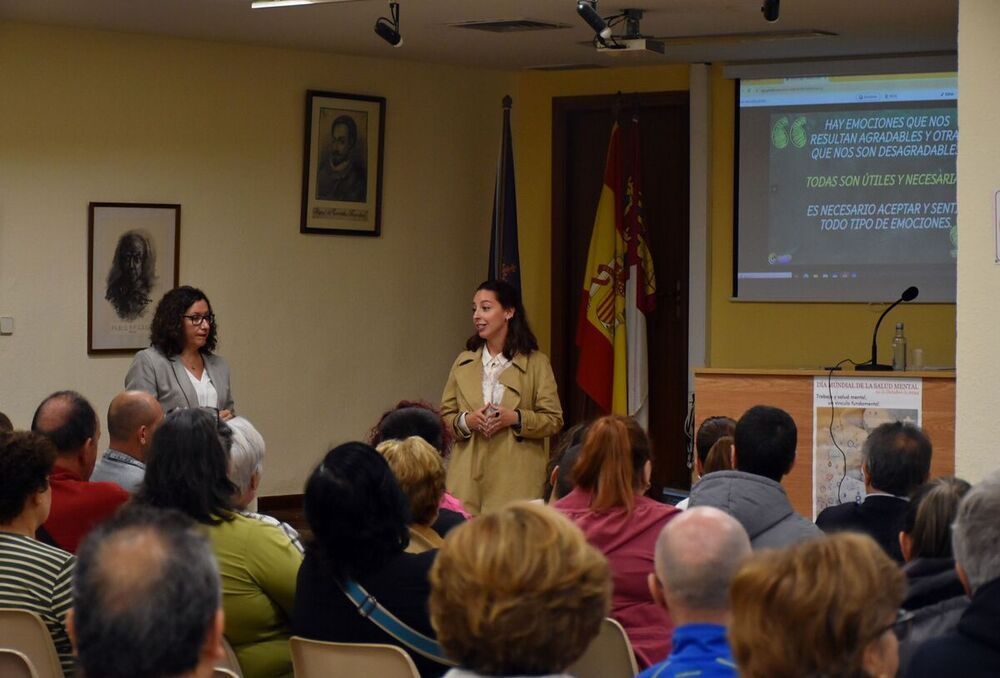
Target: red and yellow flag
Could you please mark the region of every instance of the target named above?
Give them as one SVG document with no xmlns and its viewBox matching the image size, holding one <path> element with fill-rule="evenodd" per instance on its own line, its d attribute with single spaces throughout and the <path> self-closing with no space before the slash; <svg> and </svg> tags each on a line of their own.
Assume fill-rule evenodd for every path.
<svg viewBox="0 0 1000 678">
<path fill-rule="evenodd" d="M 623 131 L 615 122 L 610 140 L 603 184 L 588 254 L 576 338 L 580 353 L 576 379 L 581 388 L 604 412 L 638 417 L 644 425 L 648 400 L 645 316 L 655 308 L 655 281 L 652 258 L 647 244 L 645 223 L 642 214 L 642 198 L 639 153 L 638 120 L 634 117 Z"/>
</svg>

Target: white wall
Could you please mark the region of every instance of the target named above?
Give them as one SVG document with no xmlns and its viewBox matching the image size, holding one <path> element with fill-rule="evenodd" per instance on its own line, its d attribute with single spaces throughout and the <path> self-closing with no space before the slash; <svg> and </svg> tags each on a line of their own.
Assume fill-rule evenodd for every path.
<svg viewBox="0 0 1000 678">
<path fill-rule="evenodd" d="M 1000 111 L 997 98 L 1000 87 L 1000 43 L 997 39 L 997 30 L 1000 26 L 1000 4 L 994 0 L 961 0 L 959 7 L 959 87 L 958 220 L 961 225 L 958 253 L 957 326 L 956 474 L 973 482 L 1000 466 L 997 441 L 998 399 L 1000 392 L 1000 361 L 998 355 L 1000 332 L 1000 265 L 995 263 L 994 196 L 1000 185 Z"/>
<path fill-rule="evenodd" d="M 16 333 L 0 337 L 0 409 L 25 428 L 38 401 L 53 390 L 75 387 L 102 413 L 120 386 L 131 358 L 86 356 L 87 203 L 93 201 L 181 203 L 182 207 L 180 281 L 202 287 L 211 298 L 221 324 L 219 352 L 231 363 L 237 410 L 257 424 L 269 445 L 263 495 L 300 492 L 304 477 L 329 444 L 362 437 L 382 411 L 400 398 L 438 399 L 451 362 L 471 330 L 468 313 L 472 291 L 486 272 L 490 210 L 503 95 L 512 89 L 514 75 L 480 70 L 126 34 L 0 23 L 0 314 L 16 317 Z M 298 231 L 305 97 L 307 88 L 387 96 L 382 238 L 301 235 Z"/>
</svg>

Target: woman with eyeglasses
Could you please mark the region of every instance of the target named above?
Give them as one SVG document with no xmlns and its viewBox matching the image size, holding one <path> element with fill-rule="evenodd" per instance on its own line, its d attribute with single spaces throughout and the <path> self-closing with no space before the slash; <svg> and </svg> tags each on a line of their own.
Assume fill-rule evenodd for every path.
<svg viewBox="0 0 1000 678">
<path fill-rule="evenodd" d="M 217 409 L 222 420 L 228 420 L 236 413 L 230 388 L 230 372 L 227 363 L 214 352 L 217 342 L 217 326 L 210 302 L 201 290 L 187 285 L 167 291 L 158 304 L 150 328 L 151 346 L 137 353 L 125 378 L 125 389 L 146 391 L 156 397 L 165 413 L 178 408 L 205 407 Z"/>
</svg>

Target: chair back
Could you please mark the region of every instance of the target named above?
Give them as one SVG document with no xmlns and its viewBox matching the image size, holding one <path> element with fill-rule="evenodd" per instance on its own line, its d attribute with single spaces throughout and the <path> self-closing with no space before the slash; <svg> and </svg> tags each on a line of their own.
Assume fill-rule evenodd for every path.
<svg viewBox="0 0 1000 678">
<path fill-rule="evenodd" d="M 382 644 L 367 644 L 339 643 L 311 640 L 295 636 L 291 638 L 290 643 L 293 666 L 296 678 L 325 678 L 329 676 L 377 676 L 381 678 L 421 678 L 413 661 L 407 653 L 397 646 Z"/>
<path fill-rule="evenodd" d="M 39 678 L 30 661 L 24 654 L 15 650 L 5 649 L 0 649 L 0 676 L 7 678 Z"/>
<path fill-rule="evenodd" d="M 227 638 L 223 635 L 221 642 L 225 655 L 224 659 L 219 660 L 216 664 L 216 670 L 222 670 L 227 671 L 237 678 L 244 678 L 235 651 Z M 215 678 L 222 678 L 219 674 Z"/>
<path fill-rule="evenodd" d="M 0 647 L 17 651 L 25 656 L 39 678 L 61 678 L 63 674 L 58 655 L 48 628 L 38 615 L 26 610 L 5 608 L 0 610 Z"/>
<path fill-rule="evenodd" d="M 577 678 L 633 678 L 639 671 L 630 642 L 623 627 L 614 619 L 604 618 L 598 633 L 587 648 L 582 656 L 567 669 L 566 673 Z"/>
</svg>

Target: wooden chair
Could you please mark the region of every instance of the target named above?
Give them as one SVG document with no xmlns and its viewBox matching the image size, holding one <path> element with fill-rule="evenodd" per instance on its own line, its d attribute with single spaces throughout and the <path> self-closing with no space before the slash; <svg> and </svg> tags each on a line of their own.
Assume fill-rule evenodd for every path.
<svg viewBox="0 0 1000 678">
<path fill-rule="evenodd" d="M 27 656 L 22 653 L 15 650 L 7 649 L 0 649 L 0 676 L 7 678 L 39 678 L 38 675 Z"/>
<path fill-rule="evenodd" d="M 325 678 L 329 676 L 377 676 L 381 678 L 419 678 L 419 672 L 409 655 L 402 649 L 393 645 L 340 643 L 311 640 L 299 637 L 292 637 L 290 641 L 292 661 L 296 678 Z"/>
<path fill-rule="evenodd" d="M 623 627 L 614 619 L 605 618 L 602 622 L 598 635 L 593 639 L 583 655 L 566 670 L 567 673 L 578 678 L 633 678 L 639 671 L 630 642 Z"/>
<path fill-rule="evenodd" d="M 221 643 L 225 653 L 225 658 L 219 661 L 215 667 L 217 672 L 220 670 L 226 671 L 237 678 L 244 678 L 234 649 L 225 636 L 223 636 Z M 216 678 L 221 678 L 222 674 L 217 673 Z"/>
<path fill-rule="evenodd" d="M 61 678 L 63 674 L 58 655 L 48 628 L 38 615 L 27 610 L 4 608 L 0 610 L 0 647 L 17 652 L 25 656 L 38 678 Z M 0 674 L 6 676 L 5 672 Z"/>
</svg>

